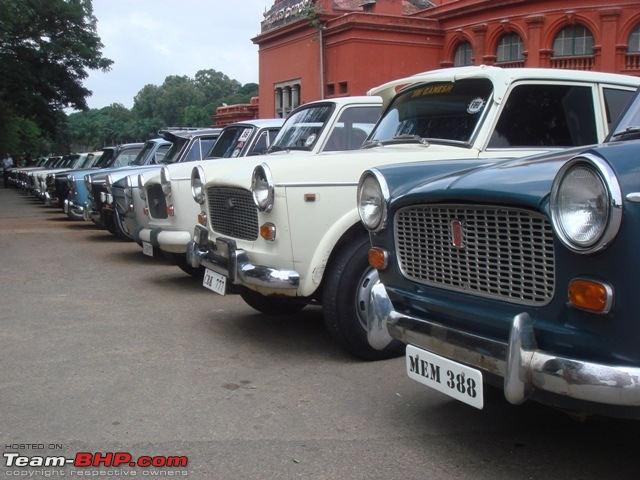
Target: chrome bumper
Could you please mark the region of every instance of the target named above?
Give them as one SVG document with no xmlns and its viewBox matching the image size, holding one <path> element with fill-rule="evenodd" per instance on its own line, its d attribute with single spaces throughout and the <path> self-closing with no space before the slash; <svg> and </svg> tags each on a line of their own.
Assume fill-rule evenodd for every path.
<svg viewBox="0 0 640 480">
<path fill-rule="evenodd" d="M 538 390 L 578 400 L 609 406 L 640 407 L 640 368 L 601 364 L 563 357 L 539 350 L 534 335 L 533 322 L 527 313 L 518 314 L 513 320 L 508 343 L 474 335 L 439 324 L 428 319 L 409 316 L 395 311 L 383 285 L 379 284 L 372 289 L 368 323 L 368 342 L 376 349 L 383 349 L 393 338 L 504 378 L 504 391 L 506 399 L 513 404 L 521 404 Z"/>
<path fill-rule="evenodd" d="M 237 248 L 235 241 L 231 239 L 221 238 L 216 239 L 215 248 L 208 241 L 207 230 L 200 226 L 196 226 L 194 233 L 194 240 L 188 243 L 186 255 L 188 264 L 195 268 L 204 266 L 226 277 L 234 284 L 246 284 L 281 289 L 295 289 L 299 287 L 300 277 L 298 272 L 291 270 L 277 269 L 265 266 L 255 265 L 250 262 L 247 254 L 244 250 Z"/>
</svg>

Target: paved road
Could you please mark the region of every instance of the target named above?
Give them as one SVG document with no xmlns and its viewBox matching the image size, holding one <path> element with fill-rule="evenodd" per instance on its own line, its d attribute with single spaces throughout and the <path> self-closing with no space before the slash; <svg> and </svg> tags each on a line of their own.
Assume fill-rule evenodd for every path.
<svg viewBox="0 0 640 480">
<path fill-rule="evenodd" d="M 344 353 L 326 334 L 319 308 L 307 308 L 296 316 L 268 318 L 247 307 L 238 296 L 219 297 L 167 262 L 144 256 L 138 245 L 124 242 L 86 222 L 69 222 L 63 213 L 15 190 L 0 190 L 0 360 L 2 368 L 0 387 L 0 438 L 3 454 L 0 476 L 137 476 L 149 474 L 200 479 L 582 479 L 637 479 L 640 472 L 637 452 L 640 429 L 636 423 L 603 420 L 579 422 L 553 410 L 531 403 L 518 407 L 509 405 L 497 391 L 489 391 L 484 411 L 478 411 L 406 379 L 403 358 L 374 363 L 361 362 Z M 34 462 L 34 457 L 62 456 L 70 459 L 81 453 L 123 452 L 137 457 L 188 457 L 187 468 L 133 468 L 127 463 L 116 468 L 103 461 L 100 468 L 16 466 L 18 462 Z"/>
</svg>

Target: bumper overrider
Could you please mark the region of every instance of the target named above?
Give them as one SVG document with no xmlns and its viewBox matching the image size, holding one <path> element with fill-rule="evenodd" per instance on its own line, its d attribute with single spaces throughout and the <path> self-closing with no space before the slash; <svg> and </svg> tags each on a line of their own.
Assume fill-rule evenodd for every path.
<svg viewBox="0 0 640 480">
<path fill-rule="evenodd" d="M 299 273 L 293 270 L 279 269 L 251 264 L 246 251 L 236 247 L 236 242 L 232 239 L 220 237 L 216 239 L 215 245 L 208 241 L 208 233 L 205 227 L 197 225 L 194 231 L 194 240 L 189 242 L 186 255 L 188 264 L 195 268 L 202 266 L 206 267 L 226 277 L 234 284 L 247 284 L 268 287 L 276 289 L 297 289 L 300 282 Z"/>
<path fill-rule="evenodd" d="M 372 290 L 367 329 L 369 342 L 374 348 L 383 349 L 393 338 L 503 378 L 505 398 L 512 404 L 520 404 L 529 398 L 537 399 L 550 397 L 556 400 L 567 399 L 558 406 L 571 407 L 575 402 L 604 407 L 596 410 L 607 410 L 628 407 L 640 407 L 640 368 L 602 364 L 558 356 L 539 349 L 536 342 L 532 320 L 526 312 L 513 317 L 508 343 L 453 329 L 425 318 L 418 318 L 395 311 L 383 284 L 377 284 Z M 623 416 L 640 416 L 640 410 L 628 413 Z"/>
</svg>

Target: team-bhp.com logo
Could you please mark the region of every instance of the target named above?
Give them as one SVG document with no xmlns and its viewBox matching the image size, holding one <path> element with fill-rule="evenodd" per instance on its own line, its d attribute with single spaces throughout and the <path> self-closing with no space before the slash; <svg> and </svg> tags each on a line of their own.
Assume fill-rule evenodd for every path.
<svg viewBox="0 0 640 480">
<path fill-rule="evenodd" d="M 66 466 L 81 467 L 95 467 L 116 468 L 129 467 L 152 468 L 183 467 L 187 467 L 188 461 L 188 457 L 184 456 L 145 456 L 133 457 L 130 453 L 124 452 L 91 453 L 87 452 L 79 452 L 72 458 L 68 458 L 64 456 L 24 456 L 18 453 L 3 453 L 6 467 L 62 467 Z"/>
</svg>

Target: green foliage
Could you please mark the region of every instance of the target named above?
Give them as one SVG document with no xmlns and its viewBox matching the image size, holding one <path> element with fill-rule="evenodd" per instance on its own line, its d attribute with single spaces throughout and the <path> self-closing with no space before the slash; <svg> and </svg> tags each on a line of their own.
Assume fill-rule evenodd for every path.
<svg viewBox="0 0 640 480">
<path fill-rule="evenodd" d="M 87 70 L 108 70 L 113 62 L 102 56 L 100 51 L 103 47 L 97 34 L 91 0 L 0 0 L 0 98 L 4 114 L 12 123 L 3 125 L 15 134 L 3 140 L 3 145 L 18 147 L 25 140 L 15 135 L 25 131 L 25 125 L 31 125 L 27 130 L 34 136 L 30 142 L 34 145 L 50 137 L 58 137 L 60 115 L 64 108 L 87 109 L 86 98 L 90 93 L 81 83 L 88 75 Z"/>
<path fill-rule="evenodd" d="M 84 151 L 114 143 L 133 142 L 140 142 L 156 137 L 159 129 L 165 127 L 208 127 L 212 125 L 216 108 L 225 104 L 231 105 L 249 102 L 251 98 L 258 95 L 258 86 L 255 82 L 243 85 L 220 72 L 211 69 L 198 71 L 193 79 L 187 76 L 167 76 L 161 86 L 147 84 L 135 95 L 132 109 L 128 110 L 120 104 L 114 104 L 109 107 L 70 114 L 68 118 L 68 137 L 74 151 Z"/>
</svg>

